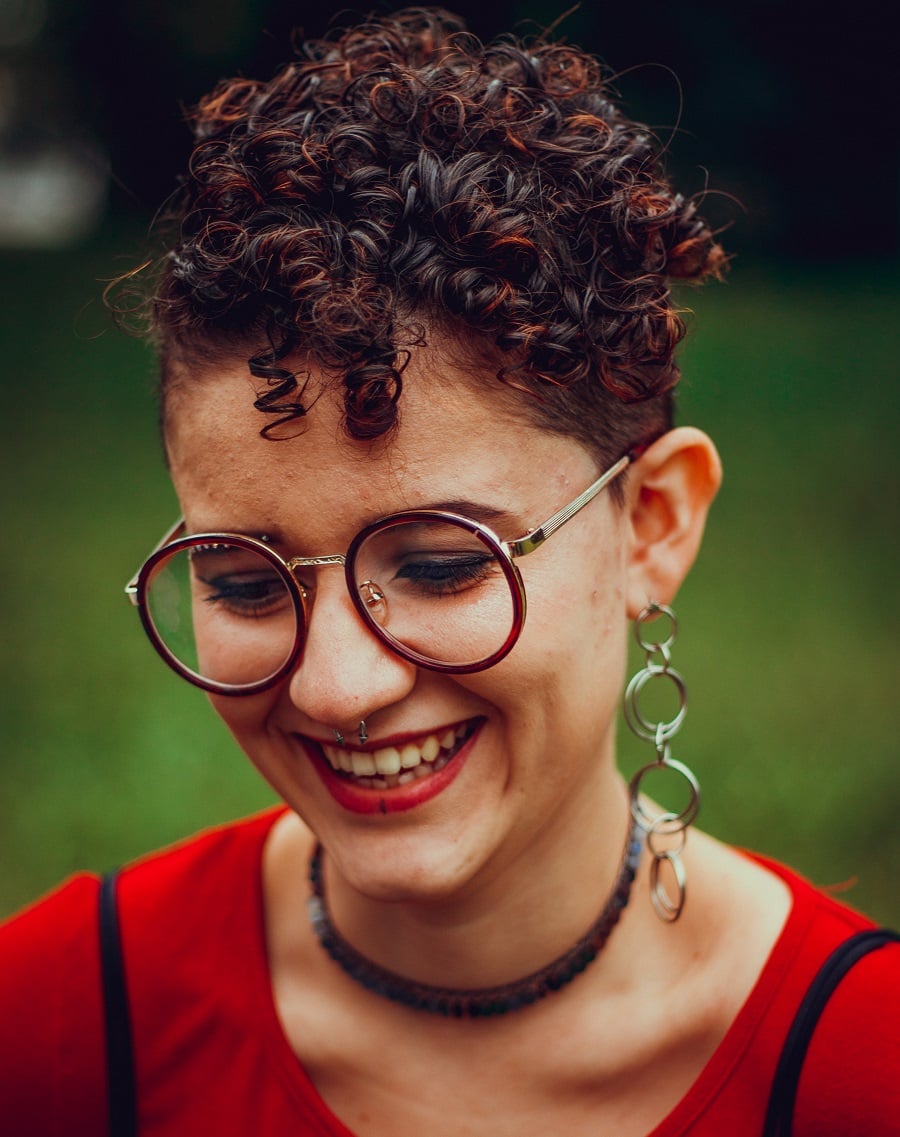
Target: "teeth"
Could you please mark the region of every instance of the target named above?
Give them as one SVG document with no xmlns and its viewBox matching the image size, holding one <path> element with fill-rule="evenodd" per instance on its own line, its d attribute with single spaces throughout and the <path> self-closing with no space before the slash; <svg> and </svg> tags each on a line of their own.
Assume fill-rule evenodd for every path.
<svg viewBox="0 0 900 1137">
<path fill-rule="evenodd" d="M 352 754 L 352 771 L 355 776 L 360 777 L 373 776 L 376 772 L 376 767 L 374 757 L 371 753 L 366 753 L 355 751 Z"/>
<path fill-rule="evenodd" d="M 401 768 L 401 753 L 394 746 L 376 750 L 373 756 L 376 769 L 380 775 L 389 775 L 398 774 Z"/>
<path fill-rule="evenodd" d="M 399 754 L 401 767 L 406 770 L 416 767 L 420 762 L 424 756 L 424 748 L 421 752 L 419 747 L 411 743 L 407 743 L 402 749 Z"/>
<path fill-rule="evenodd" d="M 435 734 L 428 735 L 419 744 L 409 742 L 400 747 L 384 747 L 373 752 L 358 751 L 323 743 L 322 751 L 334 770 L 352 775 L 363 788 L 389 789 L 399 785 L 406 785 L 416 779 L 428 776 L 444 767 L 461 742 L 471 734 L 471 724 L 465 723 L 455 728 L 449 728 L 439 737 Z"/>
</svg>

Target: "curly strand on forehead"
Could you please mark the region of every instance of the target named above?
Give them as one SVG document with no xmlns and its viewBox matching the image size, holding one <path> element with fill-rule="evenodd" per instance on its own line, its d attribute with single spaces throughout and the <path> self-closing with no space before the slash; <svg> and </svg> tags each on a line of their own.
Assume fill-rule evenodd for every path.
<svg viewBox="0 0 900 1137">
<path fill-rule="evenodd" d="M 698 280 L 721 271 L 726 258 L 692 202 L 673 192 L 662 173 L 657 139 L 611 103 L 598 61 L 570 45 L 505 39 L 484 47 L 447 11 L 416 8 L 380 17 L 305 47 L 267 83 L 240 78 L 221 83 L 194 111 L 195 147 L 177 206 L 178 239 L 164 263 L 152 302 L 153 324 L 167 358 L 189 361 L 229 345 L 250 346 L 249 370 L 266 384 L 255 405 L 269 417 L 266 434 L 305 414 L 302 384 L 286 362 L 295 355 L 343 378 L 346 430 L 357 440 L 385 436 L 395 423 L 407 350 L 430 324 L 485 348 L 500 379 L 533 395 L 531 413 L 548 427 L 604 449 L 619 449 L 647 431 L 664 429 L 678 372 L 673 353 L 685 330 L 670 294 L 671 278 Z"/>
</svg>

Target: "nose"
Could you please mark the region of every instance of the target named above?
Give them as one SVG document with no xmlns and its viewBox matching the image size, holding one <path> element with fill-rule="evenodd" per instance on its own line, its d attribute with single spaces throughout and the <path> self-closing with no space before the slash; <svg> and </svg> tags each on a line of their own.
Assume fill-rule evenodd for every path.
<svg viewBox="0 0 900 1137">
<path fill-rule="evenodd" d="M 290 678 L 288 690 L 292 703 L 309 718 L 329 729 L 355 731 L 360 721 L 374 716 L 376 712 L 401 700 L 412 690 L 416 682 L 417 668 L 390 650 L 363 621 L 354 606 L 341 573 L 320 567 L 315 595 L 310 606 L 306 641 L 300 662 Z"/>
</svg>

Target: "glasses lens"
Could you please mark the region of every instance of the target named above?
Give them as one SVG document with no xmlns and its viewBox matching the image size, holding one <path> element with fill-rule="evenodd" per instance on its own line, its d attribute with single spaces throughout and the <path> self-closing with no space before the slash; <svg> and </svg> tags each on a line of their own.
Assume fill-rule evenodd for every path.
<svg viewBox="0 0 900 1137">
<path fill-rule="evenodd" d="M 384 638 L 434 663 L 473 668 L 496 655 L 507 644 L 519 615 L 515 587 L 505 570 L 505 563 L 488 540 L 465 525 L 447 521 L 409 521 L 393 522 L 369 535 L 358 548 L 354 563 L 354 578 L 368 620 Z"/>
<path fill-rule="evenodd" d="M 199 543 L 175 550 L 155 565 L 145 589 L 146 609 L 154 629 L 166 651 L 182 670 L 214 686 L 244 687 L 266 681 L 284 665 L 296 645 L 297 615 L 293 596 L 278 565 L 257 551 L 227 541 L 208 544 Z"/>
</svg>

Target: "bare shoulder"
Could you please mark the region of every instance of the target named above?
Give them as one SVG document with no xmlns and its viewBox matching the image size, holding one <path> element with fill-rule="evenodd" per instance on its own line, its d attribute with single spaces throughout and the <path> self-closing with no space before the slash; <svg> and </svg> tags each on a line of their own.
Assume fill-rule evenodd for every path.
<svg viewBox="0 0 900 1137">
<path fill-rule="evenodd" d="M 649 957 L 661 977 L 658 987 L 658 1004 L 684 1002 L 682 1023 L 693 1022 L 697 1030 L 721 1039 L 755 986 L 791 914 L 792 892 L 784 880 L 759 863 L 703 833 L 694 832 L 687 852 L 688 890 L 684 914 L 677 923 L 666 926 L 648 914 L 641 929 L 644 957 Z M 669 1005 L 670 1013 L 680 1009 Z"/>
<path fill-rule="evenodd" d="M 890 942 L 859 959 L 847 972 L 821 1010 L 800 1075 L 794 1130 L 798 1137 L 868 1137 L 872 1134 L 900 1135 L 900 943 Z M 701 966 L 685 986 L 685 998 L 706 998 L 707 1022 L 713 1033 L 724 1033 L 744 1005 L 776 950 L 795 903 L 795 893 L 782 876 L 756 860 L 697 833 L 692 869 L 699 891 L 688 938 Z M 804 885 L 799 905 L 810 915 L 790 934 L 800 956 L 775 955 L 793 993 L 777 1016 L 781 1026 L 770 1040 L 772 1068 L 805 992 L 834 946 L 868 923 L 859 915 Z"/>
</svg>

